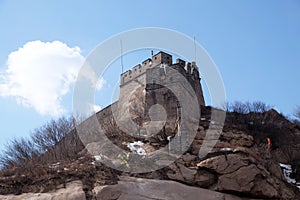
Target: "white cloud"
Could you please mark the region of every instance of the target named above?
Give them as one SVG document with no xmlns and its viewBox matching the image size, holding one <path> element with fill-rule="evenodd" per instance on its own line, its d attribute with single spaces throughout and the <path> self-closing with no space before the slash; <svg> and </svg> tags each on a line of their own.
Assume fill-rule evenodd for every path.
<svg viewBox="0 0 300 200">
<path fill-rule="evenodd" d="M 37 112 L 43 115 L 59 116 L 65 112 L 64 108 L 61 104 L 61 98 L 69 92 L 71 84 L 75 82 L 79 70 L 84 61 L 84 58 L 81 54 L 79 47 L 69 47 L 65 44 L 59 41 L 48 42 L 36 41 L 32 41 L 27 43 L 21 48 L 11 53 L 10 54 L 7 61 L 7 69 L 4 73 L 0 74 L 0 96 L 11 96 L 16 98 L 18 103 L 29 107 L 33 107 Z"/>
</svg>

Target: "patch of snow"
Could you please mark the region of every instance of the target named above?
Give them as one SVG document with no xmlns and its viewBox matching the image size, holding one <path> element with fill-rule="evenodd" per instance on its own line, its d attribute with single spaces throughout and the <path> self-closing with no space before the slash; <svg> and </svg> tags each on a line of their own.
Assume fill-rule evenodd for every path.
<svg viewBox="0 0 300 200">
<path fill-rule="evenodd" d="M 128 143 L 127 146 L 131 151 L 133 153 L 143 156 L 147 154 L 145 150 L 141 147 L 145 144 L 143 142 L 139 141 L 134 141 L 136 142 Z"/>
<path fill-rule="evenodd" d="M 68 168 L 64 168 L 64 171 L 68 171 L 69 169 Z"/>
<path fill-rule="evenodd" d="M 287 164 L 280 163 L 280 167 L 283 168 L 287 169 L 288 170 L 292 170 L 291 165 L 287 165 Z"/>
<path fill-rule="evenodd" d="M 295 184 L 300 190 L 300 183 L 297 183 L 295 179 L 291 178 L 290 179 L 291 172 L 292 174 L 292 169 L 291 165 L 280 163 L 280 167 L 283 169 L 283 173 L 285 178 L 288 183 L 293 184 Z"/>
<path fill-rule="evenodd" d="M 205 121 L 207 119 L 205 118 L 200 118 L 201 121 Z"/>
<path fill-rule="evenodd" d="M 169 142 L 171 140 L 172 136 L 168 136 L 167 139 Z"/>
<path fill-rule="evenodd" d="M 100 162 L 107 158 L 106 156 L 99 154 L 101 155 L 95 155 L 94 158 L 96 162 Z"/>
<path fill-rule="evenodd" d="M 212 120 L 207 120 L 211 123 L 209 124 L 213 124 L 212 125 L 216 124 L 216 121 Z"/>
<path fill-rule="evenodd" d="M 140 155 L 146 155 L 146 151 L 142 148 L 138 148 L 137 150 L 137 154 Z"/>
<path fill-rule="evenodd" d="M 235 151 L 231 148 L 227 148 L 229 147 L 226 148 L 222 148 L 218 151 Z"/>
<path fill-rule="evenodd" d="M 96 161 L 101 161 L 102 159 L 103 158 L 99 155 L 95 155 L 94 158 Z"/>
<path fill-rule="evenodd" d="M 132 145 L 143 146 L 144 144 L 144 143 L 140 141 L 136 141 L 132 143 L 128 143 Z"/>
<path fill-rule="evenodd" d="M 285 175 L 285 177 L 288 183 L 296 184 L 296 180 L 289 177 Z"/>
<path fill-rule="evenodd" d="M 61 162 L 59 162 L 51 164 L 47 167 L 51 168 L 55 168 L 59 167 L 60 163 Z"/>
</svg>

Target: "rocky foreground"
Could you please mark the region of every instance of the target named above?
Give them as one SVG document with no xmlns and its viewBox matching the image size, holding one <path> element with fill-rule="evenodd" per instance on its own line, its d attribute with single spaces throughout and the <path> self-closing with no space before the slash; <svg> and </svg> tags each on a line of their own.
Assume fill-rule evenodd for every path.
<svg viewBox="0 0 300 200">
<path fill-rule="evenodd" d="M 300 131 L 299 126 L 295 126 L 281 119 L 278 113 L 271 111 L 262 115 L 266 121 L 270 115 L 273 120 L 277 117 L 281 123 L 281 130 L 285 130 L 285 139 L 290 145 L 289 151 L 282 147 L 281 143 L 284 139 L 276 141 L 274 136 L 274 144 L 270 154 L 266 153 L 266 145 L 263 141 L 265 136 L 261 134 L 257 137 L 250 128 L 254 128 L 259 134 L 261 130 L 254 127 L 249 127 L 249 123 L 239 122 L 235 124 L 230 121 L 235 121 L 234 115 L 228 117 L 221 136 L 216 144 L 206 157 L 199 159 L 198 154 L 207 130 L 209 122 L 209 117 L 203 118 L 194 141 L 189 149 L 175 162 L 169 166 L 153 172 L 141 174 L 126 173 L 110 169 L 97 161 L 96 157 L 89 157 L 84 149 L 80 154 L 81 158 L 73 161 L 63 161 L 45 166 L 34 166 L 31 172 L 19 173 L 17 169 L 13 169 L 9 172 L 2 173 L 0 180 L 0 199 L 14 200 L 33 199 L 55 199 L 59 200 L 64 199 L 76 200 L 87 199 L 101 199 L 105 200 L 112 199 L 146 199 L 170 199 L 174 200 L 189 199 L 212 199 L 216 200 L 261 199 L 300 199 L 300 193 L 295 182 L 290 182 L 287 178 L 281 163 L 289 164 L 292 160 L 299 157 L 299 143 Z M 149 147 L 160 143 L 159 138 L 144 141 L 145 146 L 140 146 L 148 153 Z M 121 140 L 117 136 L 114 140 Z M 276 121 L 271 122 L 276 125 Z"/>
<path fill-rule="evenodd" d="M 98 186 L 93 189 L 93 194 L 95 199 L 108 200 L 129 200 L 151 200 L 155 199 L 174 200 L 196 200 L 200 199 L 211 200 L 251 200 L 248 198 L 241 198 L 234 195 L 226 194 L 205 189 L 185 185 L 174 181 L 155 180 L 127 177 L 121 177 L 121 180 L 117 184 L 113 185 Z M 0 196 L 1 200 L 22 200 L 26 199 L 35 200 L 66 200 L 64 199 L 73 200 L 85 200 L 86 198 L 85 193 L 83 189 L 83 185 L 81 181 L 74 181 L 67 184 L 66 188 L 59 189 L 55 192 L 43 193 L 28 193 L 17 196 L 14 195 Z"/>
</svg>

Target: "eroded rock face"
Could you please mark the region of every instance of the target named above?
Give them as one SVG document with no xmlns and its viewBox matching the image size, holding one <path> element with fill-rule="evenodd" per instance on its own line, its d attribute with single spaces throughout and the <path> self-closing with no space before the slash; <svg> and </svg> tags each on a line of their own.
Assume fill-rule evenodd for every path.
<svg viewBox="0 0 300 200">
<path fill-rule="evenodd" d="M 0 195 L 0 199 L 3 200 L 24 200 L 28 199 L 33 200 L 85 200 L 86 198 L 85 193 L 83 190 L 83 186 L 81 182 L 82 181 L 74 181 L 69 183 L 68 183 L 65 188 L 59 189 L 59 190 L 47 193 L 26 193 L 19 195 Z"/>
<path fill-rule="evenodd" d="M 273 198 L 277 198 L 280 196 L 274 186 L 268 183 L 259 177 L 260 175 L 262 176 L 260 169 L 259 169 L 253 164 L 251 164 L 251 165 L 243 167 L 231 173 L 223 175 L 219 177 L 218 184 L 217 186 L 219 191 L 233 191 L 243 193 L 249 193 L 253 194 L 260 193 L 264 196 Z M 264 190 L 256 191 L 259 187 L 257 188 L 254 186 L 259 185 L 264 187 Z"/>
<path fill-rule="evenodd" d="M 280 169 L 273 160 L 266 160 L 262 163 L 260 159 L 253 158 L 258 156 L 254 149 L 250 149 L 246 147 L 235 147 L 235 149 L 226 149 L 226 151 L 213 152 L 209 157 L 198 162 L 195 167 L 194 162 L 198 159 L 188 154 L 184 156 L 168 167 L 166 173 L 169 179 L 196 186 L 222 192 L 237 194 L 244 196 L 259 198 L 263 198 L 294 199 L 295 195 L 292 190 L 288 187 L 286 185 Z"/>
<path fill-rule="evenodd" d="M 137 178 L 127 178 L 119 181 L 117 185 L 105 186 L 100 186 L 95 188 L 94 191 L 97 200 L 109 200 L 113 199 L 118 200 L 151 200 L 155 199 L 168 200 L 197 200 L 201 199 L 210 200 L 240 200 L 245 199 L 236 196 L 217 192 L 212 191 L 205 189 L 195 187 L 187 186 L 183 184 L 173 181 L 153 180 Z"/>
<path fill-rule="evenodd" d="M 287 186 L 278 163 L 273 159 L 266 157 L 265 150 L 261 148 L 254 142 L 254 138 L 250 135 L 238 130 L 232 130 L 223 132 L 218 141 L 205 158 L 199 159 L 195 169 L 195 158 L 191 161 L 185 158 L 197 155 L 205 137 L 206 133 L 205 128 L 200 127 L 193 143 L 189 151 L 193 155 L 189 156 L 184 156 L 171 166 L 167 174 L 169 179 L 193 185 L 202 187 L 221 192 L 227 192 L 244 196 L 259 198 L 269 198 L 290 199 L 294 199 L 295 195 L 292 189 Z"/>
</svg>

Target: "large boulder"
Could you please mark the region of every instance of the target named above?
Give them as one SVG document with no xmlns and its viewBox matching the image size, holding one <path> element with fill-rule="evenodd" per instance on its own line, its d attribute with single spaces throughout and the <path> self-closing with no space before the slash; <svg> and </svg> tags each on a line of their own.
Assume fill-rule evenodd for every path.
<svg viewBox="0 0 300 200">
<path fill-rule="evenodd" d="M 113 199 L 118 200 L 128 200 L 126 199 L 135 200 L 151 200 L 155 199 L 168 200 L 197 200 L 201 199 L 210 200 L 241 200 L 245 199 L 236 196 L 213 191 L 195 187 L 187 186 L 177 182 L 172 181 L 156 180 L 145 179 L 137 178 L 126 178 L 119 181 L 117 185 L 101 186 L 94 188 L 94 192 L 97 200 L 109 200 Z"/>
<path fill-rule="evenodd" d="M 254 196 L 260 196 L 272 198 L 278 198 L 279 194 L 275 187 L 267 181 L 264 180 L 261 171 L 256 165 L 252 164 L 251 165 L 242 167 L 239 169 L 231 173 L 223 175 L 219 177 L 218 186 L 218 190 L 223 191 L 231 191 L 241 193 L 246 193 L 250 194 Z"/>
<path fill-rule="evenodd" d="M 216 178 L 215 184 L 208 188 L 218 191 L 224 192 L 224 191 L 237 194 L 240 194 L 244 196 L 250 196 L 260 198 L 274 198 L 293 199 L 294 195 L 293 191 L 287 187 L 283 179 L 281 171 L 276 167 L 274 162 L 270 162 L 268 168 L 266 168 L 262 165 L 257 162 L 257 160 L 241 152 L 236 154 L 221 155 L 205 159 L 197 164 L 199 170 L 206 170 L 218 177 Z"/>
</svg>

